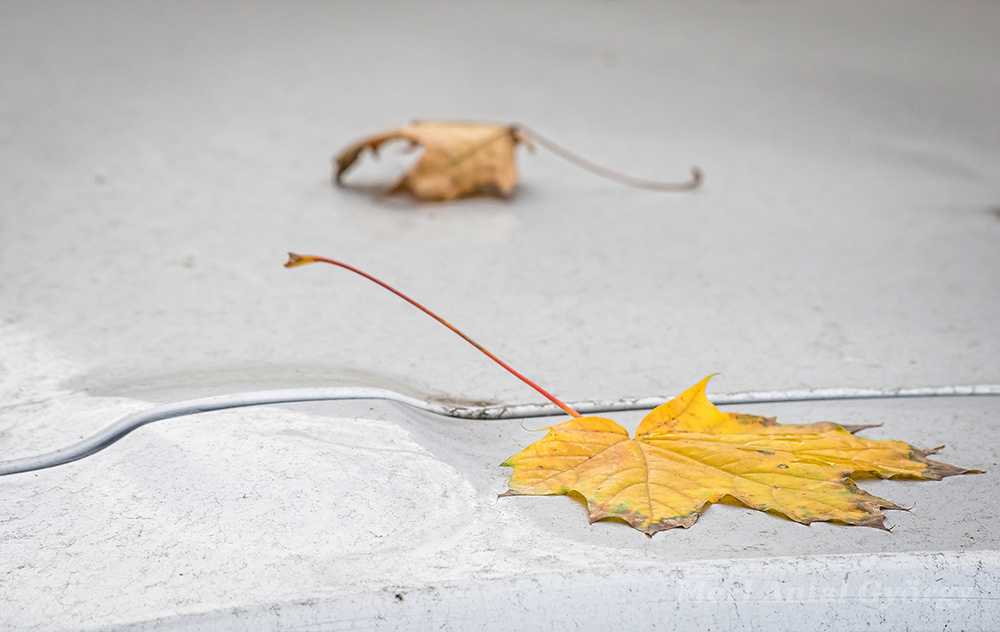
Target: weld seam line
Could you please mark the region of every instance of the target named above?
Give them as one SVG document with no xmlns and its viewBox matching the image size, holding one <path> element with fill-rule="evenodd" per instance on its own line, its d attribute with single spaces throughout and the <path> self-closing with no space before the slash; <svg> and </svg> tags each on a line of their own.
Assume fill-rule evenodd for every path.
<svg viewBox="0 0 1000 632">
<path fill-rule="evenodd" d="M 0 462 L 0 476 L 49 468 L 82 459 L 106 448 L 138 428 L 156 421 L 206 412 L 252 406 L 315 401 L 334 401 L 363 399 L 392 401 L 438 415 L 462 419 L 510 419 L 559 415 L 563 413 L 553 404 L 534 404 L 510 406 L 475 407 L 446 405 L 409 396 L 386 389 L 363 387 L 341 387 L 274 390 L 232 394 L 168 404 L 129 415 L 71 445 L 42 454 Z M 863 389 L 853 388 L 777 391 L 722 394 L 709 399 L 716 405 L 743 403 L 785 403 L 811 401 L 937 397 L 1000 396 L 1000 384 L 977 385 L 883 389 Z M 651 397 L 602 402 L 598 401 L 575 403 L 570 407 L 583 412 L 606 412 L 649 409 L 666 402 L 667 398 Z"/>
</svg>

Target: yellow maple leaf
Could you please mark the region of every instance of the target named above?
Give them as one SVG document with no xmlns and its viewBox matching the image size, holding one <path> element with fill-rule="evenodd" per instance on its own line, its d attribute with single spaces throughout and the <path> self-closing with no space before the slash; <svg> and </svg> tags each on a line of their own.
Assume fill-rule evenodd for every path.
<svg viewBox="0 0 1000 632">
<path fill-rule="evenodd" d="M 648 535 L 671 528 L 692 526 L 707 505 L 731 497 L 751 508 L 780 514 L 797 522 L 831 521 L 883 528 L 883 509 L 901 509 L 898 505 L 860 490 L 850 477 L 909 478 L 935 481 L 950 475 L 979 473 L 926 459 L 936 450 L 922 451 L 900 441 L 862 439 L 838 424 L 827 422 L 804 425 L 777 424 L 774 419 L 719 411 L 705 396 L 706 379 L 648 414 L 638 427 L 635 440 L 615 421 L 598 417 L 579 417 L 551 427 L 547 435 L 501 464 L 513 468 L 508 491 L 502 496 L 580 494 L 588 504 L 591 523 L 606 518 L 619 518 Z"/>
<path fill-rule="evenodd" d="M 552 426 L 546 436 L 500 464 L 513 469 L 508 491 L 501 496 L 574 494 L 583 496 L 589 506 L 591 523 L 606 518 L 618 518 L 650 536 L 658 531 L 693 525 L 708 504 L 732 498 L 751 508 L 780 514 L 803 524 L 824 520 L 885 529 L 883 509 L 903 509 L 897 505 L 859 489 L 851 477 L 909 478 L 934 481 L 951 475 L 981 473 L 926 459 L 939 449 L 921 450 L 900 441 L 862 439 L 853 433 L 868 426 L 847 427 L 828 422 L 803 425 L 778 424 L 773 418 L 721 412 L 704 395 L 708 377 L 673 400 L 652 410 L 639 425 L 635 439 L 614 420 L 584 416 L 519 372 L 422 304 L 377 278 L 344 262 L 319 256 L 290 253 L 286 268 L 321 262 L 347 269 L 387 289 L 438 321 L 571 416 L 571 420 Z"/>
<path fill-rule="evenodd" d="M 408 193 L 421 200 L 448 201 L 460 197 L 484 194 L 508 195 L 518 181 L 515 158 L 515 148 L 520 142 L 531 148 L 529 138 L 513 126 L 477 123 L 418 121 L 409 126 L 392 130 L 363 139 L 343 150 L 336 160 L 335 181 L 341 185 L 343 173 L 354 164 L 366 148 L 376 153 L 380 146 L 389 141 L 404 140 L 424 148 L 423 155 L 387 194 Z"/>
</svg>

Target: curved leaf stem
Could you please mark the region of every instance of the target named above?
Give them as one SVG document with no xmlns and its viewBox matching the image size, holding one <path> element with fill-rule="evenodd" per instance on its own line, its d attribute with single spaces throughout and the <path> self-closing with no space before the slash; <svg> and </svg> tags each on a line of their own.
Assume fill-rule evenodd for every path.
<svg viewBox="0 0 1000 632">
<path fill-rule="evenodd" d="M 539 134 L 534 130 L 522 125 L 518 125 L 511 128 L 524 132 L 527 137 L 568 161 L 594 174 L 632 187 L 658 191 L 681 191 L 694 189 L 698 187 L 703 179 L 703 173 L 696 165 L 691 168 L 692 178 L 685 182 L 663 182 L 638 178 L 617 172 L 587 160 Z"/>
<path fill-rule="evenodd" d="M 316 262 L 321 262 L 338 266 L 361 276 L 373 282 L 401 298 L 433 318 L 466 341 L 506 370 L 539 393 L 565 412 L 573 417 L 581 417 L 582 415 L 496 356 L 464 333 L 429 309 L 400 291 L 371 275 L 346 263 L 320 256 L 304 255 L 289 253 L 289 261 L 284 265 L 289 268 Z"/>
</svg>

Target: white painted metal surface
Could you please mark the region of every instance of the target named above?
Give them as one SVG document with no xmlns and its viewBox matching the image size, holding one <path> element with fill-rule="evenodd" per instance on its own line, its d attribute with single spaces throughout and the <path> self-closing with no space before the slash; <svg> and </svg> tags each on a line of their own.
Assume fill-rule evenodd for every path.
<svg viewBox="0 0 1000 632">
<path fill-rule="evenodd" d="M 353 262 L 417 297 L 566 401 L 670 396 L 715 371 L 712 393 L 916 388 L 1000 383 L 1000 75 L 1000 11 L 994 4 L 966 2 L 820 6 L 814 3 L 189 3 L 0 3 L 0 461 L 65 446 L 126 415 L 200 397 L 286 388 L 369 387 L 457 405 L 522 405 L 539 397 L 398 299 L 332 268 L 282 269 L 287 249 L 329 255 Z M 583 507 L 569 498 L 498 498 L 509 471 L 496 465 L 529 442 L 545 420 L 453 420 L 380 401 L 295 403 L 203 413 L 143 427 L 105 451 L 65 466 L 0 478 L 0 627 L 26 630 L 203 629 L 603 629 L 624 624 L 671 630 L 997 629 L 1000 528 L 996 524 L 1000 400 L 976 396 L 741 404 L 738 409 L 794 422 L 882 423 L 866 435 L 946 448 L 941 459 L 988 473 L 936 482 L 865 481 L 864 488 L 913 509 L 890 515 L 891 533 L 819 523 L 809 528 L 734 506 L 713 506 L 693 528 L 646 537 L 618 523 L 587 524 Z M 470 118 L 524 123 L 602 163 L 639 176 L 677 180 L 695 163 L 707 174 L 704 189 L 692 194 L 656 194 L 601 181 L 543 152 L 521 155 L 522 183 L 512 199 L 423 206 L 329 186 L 329 157 L 349 141 L 413 118 Z M 614 415 L 634 428 L 641 411 Z"/>
</svg>

